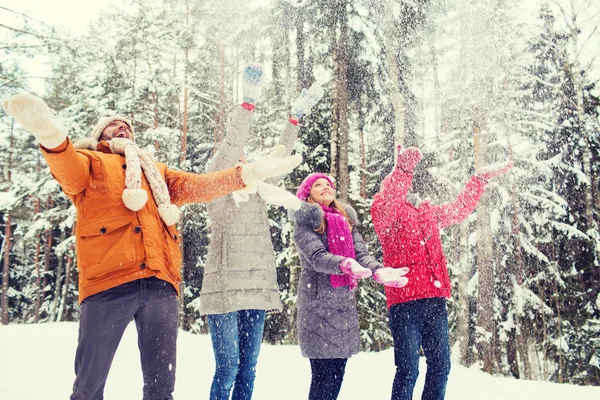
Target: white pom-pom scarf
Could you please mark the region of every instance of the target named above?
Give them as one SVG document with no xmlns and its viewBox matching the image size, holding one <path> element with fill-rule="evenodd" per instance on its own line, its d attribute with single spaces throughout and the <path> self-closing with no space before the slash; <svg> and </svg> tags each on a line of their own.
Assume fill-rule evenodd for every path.
<svg viewBox="0 0 600 400">
<path fill-rule="evenodd" d="M 160 216 L 166 225 L 170 226 L 179 221 L 181 211 L 177 206 L 171 203 L 170 197 L 167 186 L 160 173 L 157 167 L 148 155 L 141 150 L 135 143 L 128 139 L 122 138 L 114 138 L 109 141 L 111 152 L 114 154 L 120 154 L 125 156 L 127 166 L 126 171 L 125 183 L 126 187 L 122 195 L 125 206 L 132 211 L 139 211 L 146 203 L 148 198 L 147 193 L 142 187 L 142 183 L 141 174 L 143 170 L 152 192 L 155 201 L 158 207 L 158 211 Z"/>
</svg>

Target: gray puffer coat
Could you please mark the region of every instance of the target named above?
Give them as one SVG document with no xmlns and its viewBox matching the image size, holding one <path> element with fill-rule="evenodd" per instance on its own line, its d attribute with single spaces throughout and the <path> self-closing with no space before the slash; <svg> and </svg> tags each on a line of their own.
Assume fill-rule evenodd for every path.
<svg viewBox="0 0 600 400">
<path fill-rule="evenodd" d="M 267 205 L 260 196 L 252 194 L 248 201 L 236 205 L 231 195 L 223 196 L 207 204 L 211 228 L 211 234 L 200 299 L 200 314 L 222 314 L 246 309 L 269 310 L 282 310 L 276 275 L 276 261 L 270 233 Z M 235 165 L 242 155 L 249 131 L 253 113 L 238 106 L 228 127 L 227 134 L 219 149 L 207 167 L 207 172 L 223 169 Z M 300 127 L 287 122 L 278 143 L 286 147 L 286 155 L 290 155 Z M 278 178 L 267 181 L 276 185 Z"/>
<path fill-rule="evenodd" d="M 298 326 L 300 347 L 304 358 L 348 358 L 360 351 L 359 325 L 355 294 L 346 286 L 335 288 L 330 284 L 330 274 L 342 274 L 339 264 L 345 257 L 329 253 L 326 233 L 320 234 L 313 231 L 320 226 L 324 211 L 316 204 L 302 203 L 302 208 L 291 215 L 295 219 L 294 232 L 295 244 L 300 256 L 301 270 L 298 286 Z M 358 230 L 360 226 L 355 210 L 347 205 L 343 205 L 352 224 L 352 233 L 357 263 L 374 271 L 383 266 L 369 255 L 366 244 Z"/>
</svg>

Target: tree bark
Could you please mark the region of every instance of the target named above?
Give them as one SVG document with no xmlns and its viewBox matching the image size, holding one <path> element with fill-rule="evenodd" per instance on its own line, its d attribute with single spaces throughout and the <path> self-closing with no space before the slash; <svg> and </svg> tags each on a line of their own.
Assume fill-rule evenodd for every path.
<svg viewBox="0 0 600 400">
<path fill-rule="evenodd" d="M 12 218 L 9 210 L 7 213 L 5 220 L 5 224 L 4 241 L 2 250 L 4 254 L 3 262 L 2 281 L 2 293 L 1 300 L 2 324 L 7 325 L 9 321 L 8 304 L 9 273 L 10 265 L 10 257 L 12 234 L 11 226 Z M 10 190 L 11 185 L 12 157 L 14 145 L 14 137 L 13 133 L 14 129 L 14 120 L 11 121 L 10 144 L 8 158 L 8 167 L 7 176 L 8 190 Z"/>
<path fill-rule="evenodd" d="M 35 236 L 36 247 L 34 259 L 35 271 L 36 280 L 35 281 L 36 294 L 35 298 L 34 317 L 34 321 L 36 324 L 39 320 L 39 314 L 41 303 L 41 280 L 40 265 L 41 243 L 41 236 L 39 232 Z M 35 215 L 39 214 L 41 207 L 39 198 L 34 199 L 34 213 Z"/>
<path fill-rule="evenodd" d="M 486 199 L 483 197 L 477 207 L 477 241 L 478 275 L 479 288 L 477 306 L 477 340 L 479 357 L 483 364 L 483 370 L 488 373 L 492 373 L 495 368 L 493 348 L 495 329 L 495 325 L 493 305 L 494 293 L 494 269 L 492 259 L 492 250 L 490 230 L 490 217 Z M 481 139 L 482 118 L 476 110 L 473 131 L 474 136 L 475 164 L 476 169 L 482 167 L 485 163 L 486 143 Z"/>
<path fill-rule="evenodd" d="M 62 285 L 62 279 L 64 259 L 64 254 L 57 254 L 57 266 L 55 274 L 55 288 L 54 293 L 52 297 L 52 302 L 50 310 L 50 321 L 55 321 L 57 316 L 61 293 Z M 61 233 L 59 243 L 63 243 L 65 239 L 65 231 L 61 229 Z"/>
<path fill-rule="evenodd" d="M 397 55 L 394 38 L 396 37 L 396 31 L 393 13 L 393 4 L 392 0 L 384 0 L 383 4 L 384 8 L 384 40 L 386 55 L 386 61 L 387 69 L 390 80 L 390 97 L 394 111 L 394 139 L 395 145 L 404 144 L 405 138 L 405 127 L 404 123 L 405 117 L 405 100 L 403 95 L 400 90 L 400 80 L 399 80 Z"/>
<path fill-rule="evenodd" d="M 348 25 L 346 11 L 347 0 L 337 0 L 333 8 L 336 22 L 333 29 L 332 39 L 334 42 L 334 73 L 335 85 L 334 120 L 332 132 L 331 149 L 331 155 L 332 159 L 331 168 L 331 173 L 336 180 L 339 199 L 348 203 L 349 193 L 349 176 L 348 165 L 349 143 L 349 128 L 348 117 L 349 97 L 347 85 L 348 63 Z M 339 37 L 336 37 L 336 27 L 339 27 Z"/>
</svg>

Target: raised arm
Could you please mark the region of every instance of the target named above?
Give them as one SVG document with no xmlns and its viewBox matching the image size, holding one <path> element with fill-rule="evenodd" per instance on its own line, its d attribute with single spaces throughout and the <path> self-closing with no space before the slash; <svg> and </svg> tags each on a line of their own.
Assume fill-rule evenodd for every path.
<svg viewBox="0 0 600 400">
<path fill-rule="evenodd" d="M 242 89 L 243 103 L 237 107 L 231 120 L 228 125 L 226 135 L 218 150 L 213 157 L 207 166 L 207 172 L 212 172 L 232 167 L 239 161 L 246 143 L 252 120 L 254 107 L 260 96 L 264 79 L 262 65 L 257 63 L 252 63 L 244 68 L 242 75 Z"/>
<path fill-rule="evenodd" d="M 284 146 L 285 150 L 282 154 L 282 156 L 288 156 L 292 154 L 294 145 L 298 136 L 300 129 L 299 122 L 304 115 L 308 114 L 313 107 L 320 101 L 324 93 L 322 87 L 318 84 L 313 84 L 308 90 L 304 89 L 301 92 L 300 96 L 292 103 L 291 110 L 291 115 L 286 123 L 282 133 L 279 138 L 277 145 Z M 280 178 L 279 176 L 268 180 L 267 183 L 277 185 Z"/>
<path fill-rule="evenodd" d="M 512 161 L 500 164 L 484 167 L 477 170 L 454 201 L 450 203 L 442 205 L 434 206 L 434 213 L 437 215 L 439 228 L 442 228 L 462 222 L 475 209 L 483 194 L 488 181 L 506 173 L 513 165 Z"/>
<path fill-rule="evenodd" d="M 67 136 L 67 130 L 60 122 L 53 117 L 46 103 L 41 99 L 31 94 L 24 92 L 6 99 L 2 104 L 5 111 L 27 130 L 34 135 L 40 144 L 42 152 L 50 168 L 51 173 L 62 186 L 64 192 L 69 195 L 75 195 L 81 193 L 88 185 L 90 174 L 90 166 L 89 159 L 76 151 Z"/>
<path fill-rule="evenodd" d="M 481 180 L 473 176 L 467 183 L 455 200 L 449 203 L 440 205 L 433 206 L 433 211 L 438 220 L 438 226 L 442 228 L 462 222 L 475 208 L 484 192 L 485 187 L 485 183 Z"/>
</svg>

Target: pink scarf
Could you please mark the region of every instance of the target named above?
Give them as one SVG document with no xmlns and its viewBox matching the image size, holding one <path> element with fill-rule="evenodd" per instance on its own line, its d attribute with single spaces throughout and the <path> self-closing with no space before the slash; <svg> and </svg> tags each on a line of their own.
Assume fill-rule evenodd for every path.
<svg viewBox="0 0 600 400">
<path fill-rule="evenodd" d="M 329 251 L 330 253 L 348 258 L 355 259 L 355 250 L 351 231 L 348 222 L 336 208 L 328 207 L 321 205 L 327 225 L 327 236 Z M 341 275 L 330 274 L 330 283 L 335 288 L 346 285 L 352 290 L 356 289 L 358 280 L 345 274 Z"/>
</svg>

